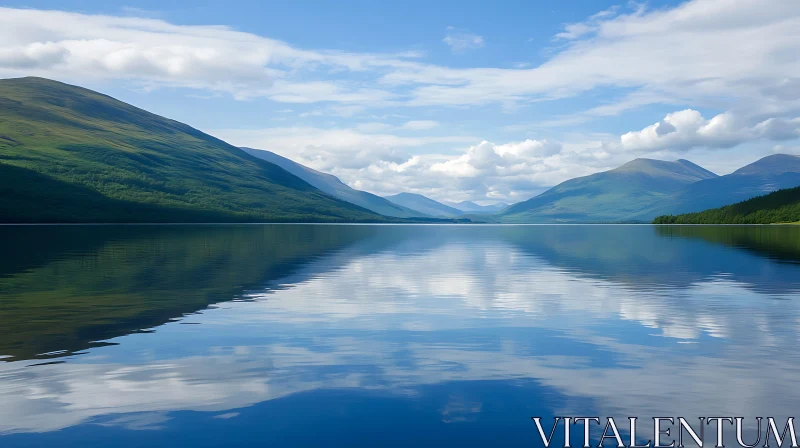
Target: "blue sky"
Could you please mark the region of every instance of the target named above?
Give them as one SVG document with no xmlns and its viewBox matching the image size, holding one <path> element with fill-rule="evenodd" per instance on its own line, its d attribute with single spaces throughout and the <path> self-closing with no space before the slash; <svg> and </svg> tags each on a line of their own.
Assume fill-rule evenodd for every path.
<svg viewBox="0 0 800 448">
<path fill-rule="evenodd" d="M 687 158 L 721 174 L 774 152 L 800 152 L 800 65 L 800 3 L 792 0 L 693 0 L 684 2 L 542 1 L 479 2 L 475 1 L 306 1 L 282 2 L 216 2 L 196 7 L 190 2 L 25 1 L 5 3 L 0 15 L 0 77 L 43 76 L 93 88 L 138 106 L 187 123 L 237 145 L 267 149 L 337 176 L 352 186 L 381 194 L 412 191 L 443 200 L 520 201 L 564 180 L 611 168 L 641 156 L 668 160 Z"/>
</svg>

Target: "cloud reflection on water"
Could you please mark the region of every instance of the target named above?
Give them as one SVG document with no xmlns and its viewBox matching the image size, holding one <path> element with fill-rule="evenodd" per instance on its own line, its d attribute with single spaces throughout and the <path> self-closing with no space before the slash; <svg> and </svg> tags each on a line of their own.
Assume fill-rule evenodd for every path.
<svg viewBox="0 0 800 448">
<path fill-rule="evenodd" d="M 384 392 L 411 399 L 425 386 L 461 382 L 535 380 L 542 388 L 583 400 L 545 403 L 554 414 L 584 415 L 589 401 L 592 415 L 614 416 L 791 415 L 800 394 L 794 385 L 800 371 L 796 350 L 800 320 L 797 268 L 733 249 L 687 240 L 666 240 L 645 226 L 628 233 L 651 248 L 669 247 L 662 252 L 640 253 L 618 241 L 616 254 L 604 253 L 613 241 L 604 240 L 595 247 L 577 233 L 551 234 L 546 238 L 503 232 L 394 236 L 378 245 L 373 237 L 312 259 L 287 276 L 269 281 L 269 286 L 248 290 L 240 300 L 183 319 L 192 325 L 166 324 L 150 334 L 134 334 L 114 339 L 119 345 L 92 349 L 85 355 L 67 358 L 65 363 L 29 367 L 34 361 L 0 363 L 0 433 L 52 431 L 89 422 L 135 429 L 157 429 L 169 424 L 172 411 L 191 410 L 231 416 L 236 409 L 305 392 L 335 389 Z M 485 411 L 480 402 L 457 396 L 440 407 L 443 420 L 462 421 Z M 692 270 L 695 259 L 720 259 L 712 270 Z"/>
</svg>

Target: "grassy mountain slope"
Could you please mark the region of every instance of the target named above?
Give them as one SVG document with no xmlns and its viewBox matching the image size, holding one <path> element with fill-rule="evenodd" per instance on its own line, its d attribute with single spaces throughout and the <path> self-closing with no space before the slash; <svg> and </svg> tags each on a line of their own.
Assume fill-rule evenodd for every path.
<svg viewBox="0 0 800 448">
<path fill-rule="evenodd" d="M 730 174 L 698 182 L 687 186 L 669 197 L 641 215 L 642 219 L 651 220 L 658 215 L 673 215 L 697 212 L 732 204 L 781 189 L 792 188 L 800 185 L 800 157 L 783 154 L 776 154 L 765 157 Z"/>
<path fill-rule="evenodd" d="M 499 213 L 498 217 L 504 222 L 585 222 L 622 221 L 627 220 L 685 186 L 701 180 L 718 176 L 686 160 L 671 162 L 647 159 L 636 159 L 615 169 L 566 181 L 547 191 L 529 200 L 515 204 Z"/>
<path fill-rule="evenodd" d="M 753 198 L 734 204 L 701 212 L 677 215 L 666 215 L 655 218 L 653 224 L 763 224 L 800 222 L 800 186 L 795 188 L 779 190 L 766 195 Z"/>
<path fill-rule="evenodd" d="M 253 156 L 277 165 L 307 182 L 316 188 L 332 196 L 386 216 L 405 218 L 410 217 L 427 217 L 423 214 L 396 204 L 384 198 L 367 192 L 354 189 L 341 182 L 339 178 L 330 174 L 320 172 L 269 151 L 249 148 L 240 148 L 247 153 Z"/>
<path fill-rule="evenodd" d="M 90 90 L 40 78 L 0 79 L 0 222 L 159 222 L 238 221 L 380 221 L 384 218 L 367 210 L 329 196 L 278 166 L 250 156 L 233 146 L 181 123 L 158 116 Z"/>
<path fill-rule="evenodd" d="M 411 209 L 429 216 L 450 218 L 462 216 L 464 213 L 460 210 L 441 203 L 422 195 L 411 193 L 400 193 L 395 195 L 386 197 L 386 199 L 398 205 Z"/>
</svg>

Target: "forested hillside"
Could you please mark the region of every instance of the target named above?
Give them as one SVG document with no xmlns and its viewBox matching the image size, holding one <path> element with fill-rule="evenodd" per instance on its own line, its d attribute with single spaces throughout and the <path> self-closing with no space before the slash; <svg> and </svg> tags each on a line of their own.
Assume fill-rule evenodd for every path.
<svg viewBox="0 0 800 448">
<path fill-rule="evenodd" d="M 766 195 L 753 198 L 739 203 L 695 213 L 676 215 L 663 215 L 654 219 L 653 224 L 763 224 L 800 222 L 800 186 L 789 189 L 779 190 Z"/>
</svg>

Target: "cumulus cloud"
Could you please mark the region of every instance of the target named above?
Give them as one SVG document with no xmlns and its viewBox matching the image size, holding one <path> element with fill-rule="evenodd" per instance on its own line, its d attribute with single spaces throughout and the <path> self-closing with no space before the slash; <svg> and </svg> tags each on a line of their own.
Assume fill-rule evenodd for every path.
<svg viewBox="0 0 800 448">
<path fill-rule="evenodd" d="M 383 195 L 412 192 L 447 201 L 476 200 L 500 200 L 514 202 L 527 199 L 565 180 L 614 168 L 636 157 L 648 157 L 666 160 L 698 154 L 703 156 L 698 162 L 718 160 L 714 150 L 763 141 L 788 142 L 773 147 L 772 152 L 796 152 L 796 143 L 800 136 L 800 118 L 774 118 L 753 122 L 728 112 L 706 119 L 697 110 L 688 109 L 668 114 L 661 120 L 641 130 L 618 135 L 583 136 L 576 140 L 527 139 L 498 144 L 468 135 L 394 135 L 394 131 L 432 128 L 436 123 L 410 121 L 396 126 L 378 122 L 362 123 L 351 129 L 323 129 L 310 127 L 278 128 L 259 130 L 220 130 L 213 133 L 235 144 L 271 150 L 315 169 L 333 174 L 352 187 Z M 770 146 L 756 151 L 727 156 L 724 163 L 709 164 L 707 168 L 725 173 L 770 153 Z"/>
<path fill-rule="evenodd" d="M 677 128 L 669 122 L 663 121 L 665 122 L 660 122 L 655 125 L 655 131 L 658 136 L 664 136 L 677 131 Z"/>
<path fill-rule="evenodd" d="M 428 167 L 429 177 L 446 185 L 454 183 L 471 194 L 471 198 L 486 198 L 516 201 L 527 199 L 547 186 L 560 182 L 564 171 L 583 172 L 585 168 L 567 167 L 570 163 L 569 154 L 560 154 L 563 148 L 561 144 L 544 140 L 527 140 L 502 144 L 483 141 L 467 149 L 462 155 L 432 164 Z"/>
<path fill-rule="evenodd" d="M 599 142 L 584 142 L 579 145 L 532 139 L 502 144 L 497 144 L 466 135 L 398 136 L 386 131 L 409 129 L 408 123 L 395 127 L 380 123 L 363 123 L 352 129 L 325 129 L 306 127 L 253 130 L 220 130 L 211 132 L 237 145 L 270 150 L 315 169 L 333 174 L 352 187 L 383 195 L 394 194 L 402 191 L 419 193 L 441 200 L 494 200 L 517 201 L 526 199 L 548 187 L 572 177 L 587 174 L 610 167 L 607 154 Z"/>
<path fill-rule="evenodd" d="M 451 26 L 447 28 L 447 33 L 443 41 L 443 42 L 449 46 L 454 53 L 459 53 L 468 50 L 480 48 L 484 46 L 484 41 L 483 37 L 470 32 L 466 30 L 462 30 Z"/>
<path fill-rule="evenodd" d="M 238 145 L 270 150 L 322 171 L 339 172 L 352 169 L 365 169 L 376 165 L 392 166 L 408 162 L 413 157 L 407 149 L 438 144 L 460 144 L 476 140 L 473 136 L 431 136 L 405 137 L 379 132 L 385 129 L 385 125 L 378 123 L 366 123 L 358 129 L 325 129 L 309 127 L 275 128 L 259 130 L 219 130 L 212 133 Z"/>
<path fill-rule="evenodd" d="M 656 151 L 666 149 L 677 151 L 687 150 L 695 147 L 728 148 L 753 140 L 764 139 L 776 141 L 800 138 L 800 118 L 772 118 L 753 124 L 731 113 L 723 113 L 706 120 L 697 110 L 688 109 L 665 115 L 664 119 L 639 131 L 628 132 L 620 137 L 619 142 L 609 143 L 608 148 L 617 148 L 628 151 Z"/>
<path fill-rule="evenodd" d="M 61 63 L 66 59 L 69 54 L 69 50 L 57 44 L 50 42 L 43 43 L 39 42 L 35 42 L 21 47 L 13 48 L 5 48 L 0 50 L 0 62 L 6 67 L 14 69 L 31 69 L 52 67 Z"/>
<path fill-rule="evenodd" d="M 528 139 L 524 141 L 499 145 L 486 141 L 471 147 L 460 157 L 436 164 L 431 167 L 433 171 L 457 177 L 470 177 L 479 174 L 503 175 L 528 170 L 531 165 L 560 152 L 561 144 Z"/>
</svg>

